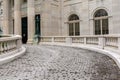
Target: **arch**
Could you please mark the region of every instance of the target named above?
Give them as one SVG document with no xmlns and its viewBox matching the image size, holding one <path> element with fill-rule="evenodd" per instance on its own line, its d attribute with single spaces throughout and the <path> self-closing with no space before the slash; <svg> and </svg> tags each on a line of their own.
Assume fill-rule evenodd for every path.
<svg viewBox="0 0 120 80">
<path fill-rule="evenodd" d="M 94 31 L 95 35 L 100 35 L 109 34 L 109 27 L 108 23 L 109 25 L 108 12 L 107 11 L 103 9 L 101 9 L 97 10 L 94 14 L 93 19 L 94 17 L 94 29 L 95 33 Z"/>
<path fill-rule="evenodd" d="M 94 14 L 94 17 L 97 17 L 108 16 L 108 15 L 107 11 L 103 9 L 101 9 L 97 10 Z"/>
<path fill-rule="evenodd" d="M 111 16 L 112 15 L 111 10 L 110 10 L 107 8 L 103 6 L 95 8 L 90 12 L 90 19 L 93 19 L 95 12 L 101 9 L 104 9 L 108 14 L 108 16 Z"/>
<path fill-rule="evenodd" d="M 76 11 L 70 11 L 70 12 L 66 14 L 65 20 L 66 22 L 69 21 L 69 17 L 74 14 L 78 16 L 80 20 L 80 13 Z"/>
<path fill-rule="evenodd" d="M 70 15 L 68 20 L 71 21 L 75 20 L 79 20 L 79 17 L 75 14 L 71 14 L 73 15 Z"/>
</svg>

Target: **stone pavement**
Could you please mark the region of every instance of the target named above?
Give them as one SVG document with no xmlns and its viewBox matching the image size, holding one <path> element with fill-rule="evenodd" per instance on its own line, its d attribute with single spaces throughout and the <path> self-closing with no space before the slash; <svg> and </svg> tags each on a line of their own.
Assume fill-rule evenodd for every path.
<svg viewBox="0 0 120 80">
<path fill-rule="evenodd" d="M 82 49 L 65 47 L 55 46 L 42 45 L 36 46 L 25 45 L 26 48 L 27 46 L 27 50 L 26 54 L 19 58 L 9 63 L 2 65 L 0 65 L 0 80 L 120 80 L 120 70 L 117 66 L 113 60 L 105 55 L 94 52 L 88 50 L 84 50 Z"/>
</svg>

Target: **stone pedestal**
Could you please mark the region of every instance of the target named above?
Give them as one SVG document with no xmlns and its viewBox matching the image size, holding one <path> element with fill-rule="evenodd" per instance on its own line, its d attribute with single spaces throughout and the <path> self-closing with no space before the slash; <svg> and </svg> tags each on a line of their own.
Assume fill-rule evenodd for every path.
<svg viewBox="0 0 120 80">
<path fill-rule="evenodd" d="M 99 39 L 99 44 L 100 48 L 104 49 L 105 45 L 105 38 L 102 36 L 100 36 Z"/>
<path fill-rule="evenodd" d="M 66 44 L 72 44 L 72 38 L 70 37 L 66 37 Z"/>
</svg>

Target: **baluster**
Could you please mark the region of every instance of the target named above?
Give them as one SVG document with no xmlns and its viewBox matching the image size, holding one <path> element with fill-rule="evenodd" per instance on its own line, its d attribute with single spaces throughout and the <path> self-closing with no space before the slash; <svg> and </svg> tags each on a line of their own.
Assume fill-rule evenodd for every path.
<svg viewBox="0 0 120 80">
<path fill-rule="evenodd" d="M 1 41 L 0 43 L 0 55 L 1 53 Z"/>
<path fill-rule="evenodd" d="M 11 40 L 9 44 L 9 48 L 11 51 Z"/>
<path fill-rule="evenodd" d="M 7 42 L 4 43 L 5 52 L 7 52 Z"/>
<path fill-rule="evenodd" d="M 11 45 L 13 50 L 14 48 L 13 40 L 11 43 L 13 44 Z"/>
<path fill-rule="evenodd" d="M 10 50 L 10 46 L 9 48 L 10 41 L 8 41 L 7 46 L 8 50 Z"/>
<path fill-rule="evenodd" d="M 3 53 L 5 50 L 4 45 L 4 41 L 2 45 L 3 49 Z"/>
</svg>

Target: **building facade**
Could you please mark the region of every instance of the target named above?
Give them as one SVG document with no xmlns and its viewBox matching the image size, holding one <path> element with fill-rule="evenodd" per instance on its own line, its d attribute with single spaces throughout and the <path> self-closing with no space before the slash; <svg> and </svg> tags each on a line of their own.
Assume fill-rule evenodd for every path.
<svg viewBox="0 0 120 80">
<path fill-rule="evenodd" d="M 34 35 L 38 34 L 41 36 L 71 36 L 90 35 L 101 35 L 116 34 L 120 34 L 120 0 L 0 0 L 0 26 L 3 31 L 4 34 L 15 34 L 22 35 L 24 43 L 25 42 L 31 42 L 33 39 Z"/>
</svg>

